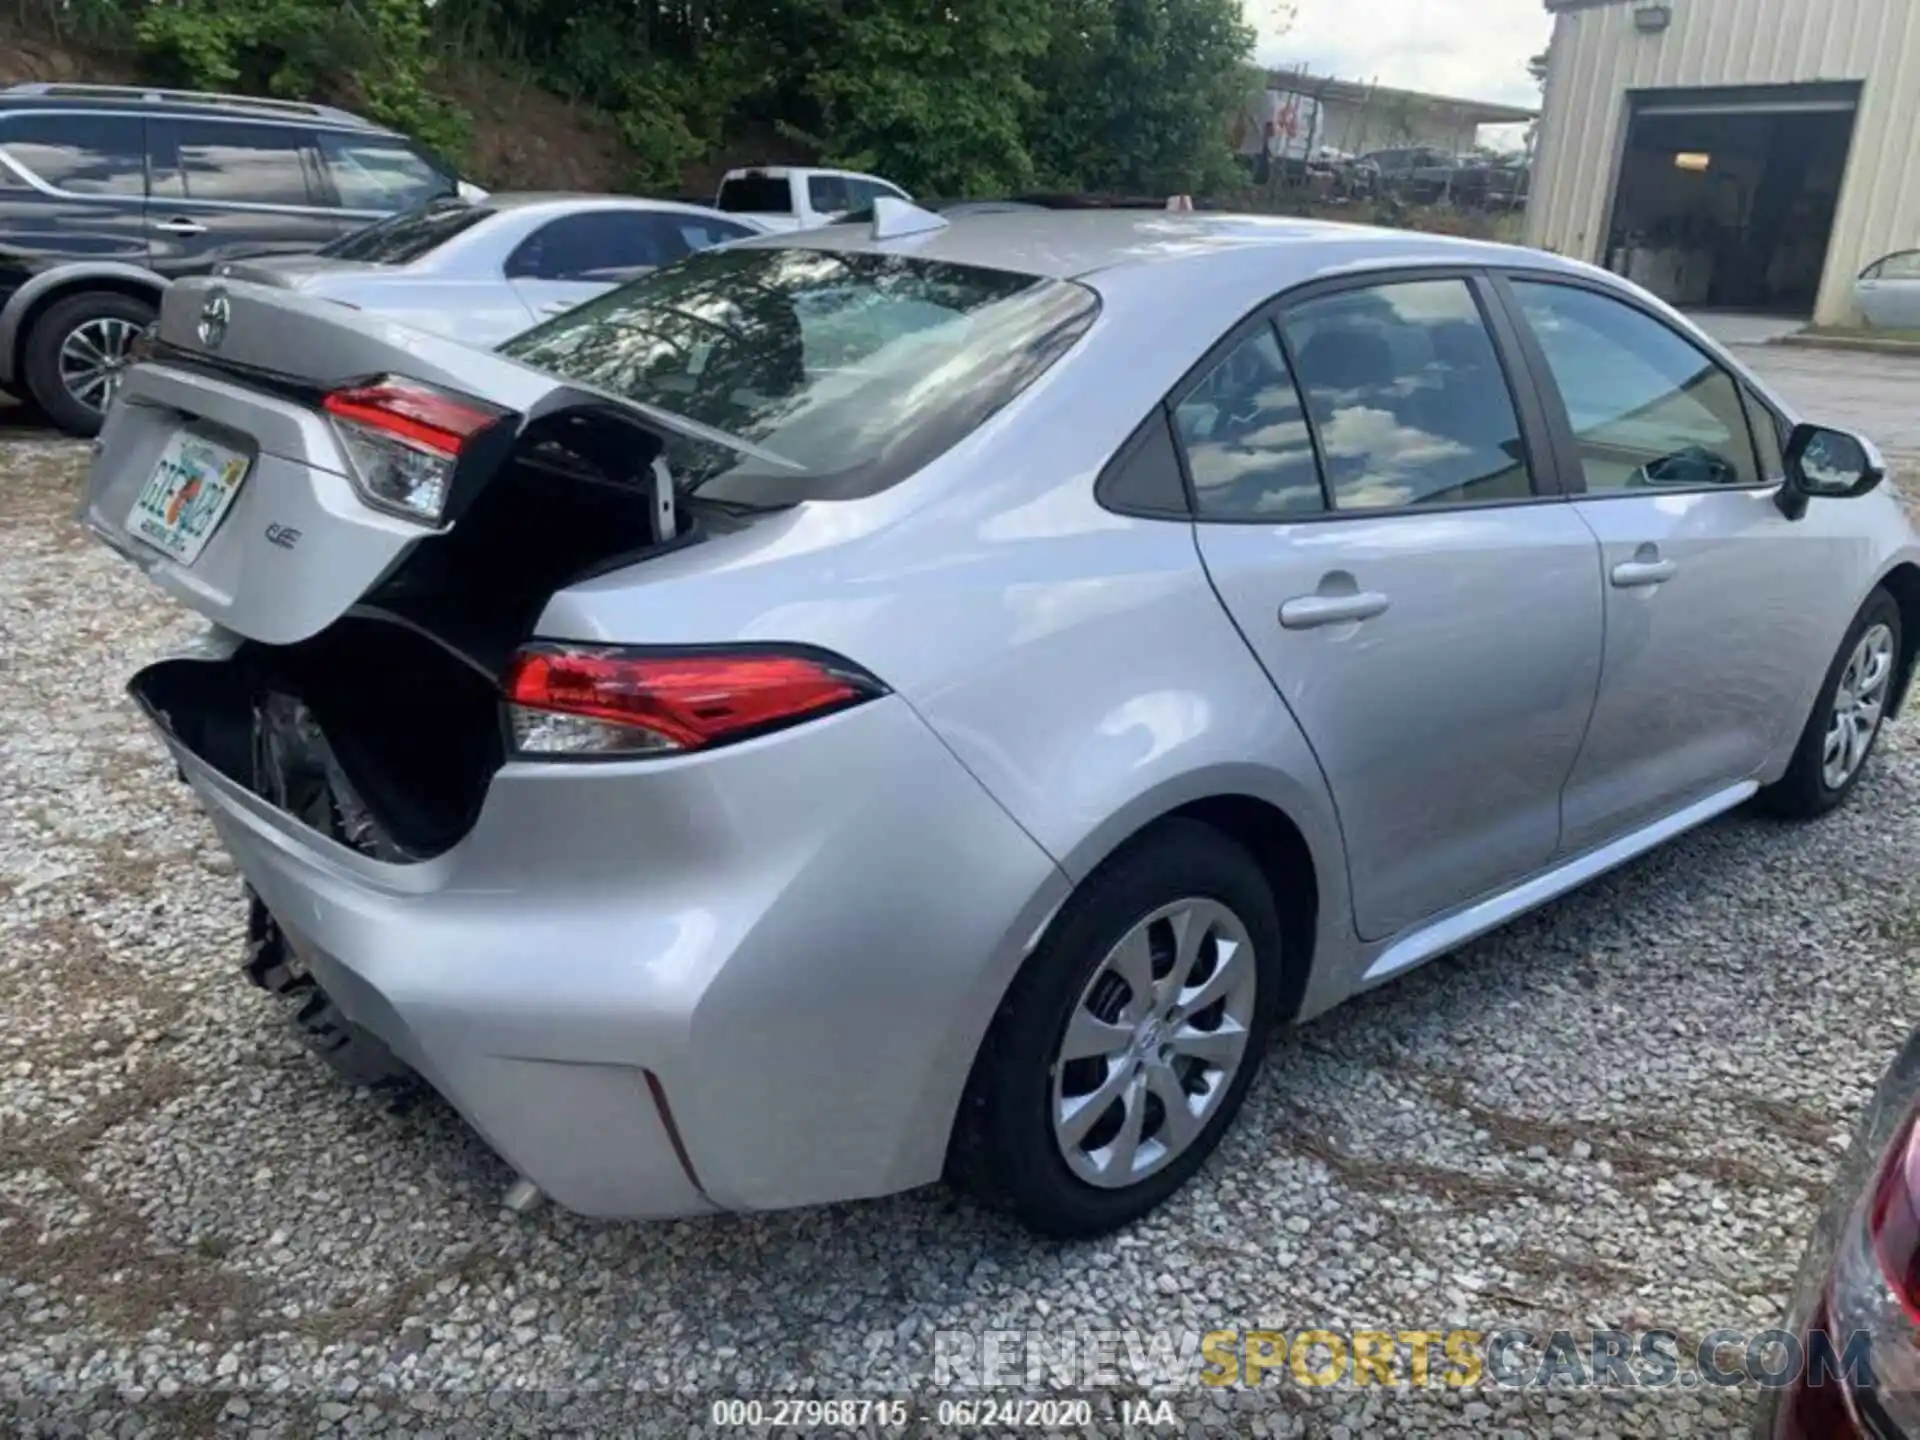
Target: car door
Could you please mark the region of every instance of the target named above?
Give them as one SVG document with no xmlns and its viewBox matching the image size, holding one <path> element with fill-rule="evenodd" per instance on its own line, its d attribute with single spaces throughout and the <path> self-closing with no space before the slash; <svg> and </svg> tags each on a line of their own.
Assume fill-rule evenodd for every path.
<svg viewBox="0 0 1920 1440">
<path fill-rule="evenodd" d="M 1544 429 L 1528 379 L 1513 383 L 1497 348 L 1485 282 L 1474 275 L 1437 273 L 1348 281 L 1306 292 L 1229 338 L 1172 407 L 1192 490 L 1200 552 L 1221 598 L 1315 749 L 1339 810 L 1359 934 L 1380 940 L 1513 883 L 1547 865 L 1559 844 L 1559 795 L 1577 756 L 1598 683 L 1603 615 L 1594 537 L 1554 491 L 1550 456 L 1535 457 Z"/>
<path fill-rule="evenodd" d="M 685 256 L 694 248 L 672 213 L 634 209 L 600 209 L 575 213 L 551 220 L 528 236 L 508 258 L 505 269 L 512 287 L 535 319 L 545 319 L 577 306 L 636 276 Z M 699 227 L 702 237 L 711 227 Z"/>
<path fill-rule="evenodd" d="M 1866 270 L 1856 285 L 1856 300 L 1868 323 L 1882 329 L 1920 329 L 1920 251 L 1907 251 L 1881 259 Z"/>
<path fill-rule="evenodd" d="M 115 260 L 141 265 L 147 264 L 146 173 L 142 120 L 136 116 L 109 113 L 31 112 L 0 116 L 0 291 L 48 265 L 71 260 Z"/>
<path fill-rule="evenodd" d="M 149 239 L 153 267 L 167 277 L 204 272 L 221 262 L 263 254 L 311 251 L 362 222 L 344 215 L 330 202 L 311 132 L 293 125 L 170 115 L 147 122 L 150 158 Z"/>
<path fill-rule="evenodd" d="M 1543 397 L 1575 498 L 1571 510 L 1601 541 L 1607 623 L 1602 687 L 1564 802 L 1566 848 L 1585 850 L 1751 778 L 1804 721 L 1802 699 L 1832 657 L 1833 575 L 1847 573 L 1839 549 L 1849 544 L 1831 507 L 1800 524 L 1786 519 L 1773 501 L 1783 471 L 1777 418 L 1701 345 L 1654 312 L 1613 291 L 1582 282 L 1515 276 L 1499 282 L 1543 377 Z"/>
</svg>

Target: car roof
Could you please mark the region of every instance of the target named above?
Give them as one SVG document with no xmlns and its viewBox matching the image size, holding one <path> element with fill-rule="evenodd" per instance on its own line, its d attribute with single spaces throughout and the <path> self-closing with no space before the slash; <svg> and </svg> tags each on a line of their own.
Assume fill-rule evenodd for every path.
<svg viewBox="0 0 1920 1440">
<path fill-rule="evenodd" d="M 78 113 L 125 110 L 147 113 L 158 111 L 197 118 L 259 120 L 388 134 L 396 133 L 363 117 L 333 106 L 260 97 L 153 87 L 32 82 L 0 87 L 0 111 L 30 110 L 58 113 Z"/>
<path fill-rule="evenodd" d="M 1273 292 L 1357 264 L 1499 264 L 1551 269 L 1581 268 L 1542 252 L 1453 237 L 1285 217 L 1220 213 L 1125 210 L 1065 211 L 990 212 L 960 216 L 940 229 L 875 241 L 869 225 L 846 224 L 741 243 L 751 246 L 791 246 L 855 253 L 901 255 L 1060 279 L 1081 280 L 1146 269 L 1181 267 L 1203 257 L 1260 251 L 1262 270 L 1273 278 Z"/>
<path fill-rule="evenodd" d="M 710 206 L 646 197 L 606 193 L 582 192 L 506 192 L 489 194 L 483 201 L 476 202 L 479 207 L 498 212 L 524 212 L 537 209 L 549 209 L 555 212 L 597 209 L 624 209 L 716 217 L 738 222 L 743 221 L 743 217 L 721 212 Z M 747 216 L 743 228 L 754 228 Z"/>
<path fill-rule="evenodd" d="M 731 180 L 756 176 L 775 178 L 822 176 L 843 177 L 876 180 L 891 185 L 895 183 L 882 176 L 866 172 L 829 167 L 767 165 L 735 168 L 726 172 L 722 178 L 722 183 Z"/>
</svg>

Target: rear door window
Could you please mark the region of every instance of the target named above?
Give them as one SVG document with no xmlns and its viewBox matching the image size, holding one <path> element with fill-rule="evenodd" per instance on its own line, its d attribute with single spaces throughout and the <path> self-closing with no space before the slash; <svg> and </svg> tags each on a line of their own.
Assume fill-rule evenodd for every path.
<svg viewBox="0 0 1920 1440">
<path fill-rule="evenodd" d="M 730 213 L 792 214 L 792 192 L 788 177 L 759 174 L 748 174 L 727 179 L 723 183 L 718 194 L 716 208 Z"/>
<path fill-rule="evenodd" d="M 689 254 L 692 248 L 672 216 L 641 211 L 589 211 L 552 220 L 522 242 L 507 262 L 506 275 L 515 278 L 612 282 L 630 278 L 635 271 L 666 265 Z"/>
<path fill-rule="evenodd" d="M 1324 498 L 1313 443 L 1295 384 L 1271 323 L 1263 323 L 1254 333 L 1230 348 L 1175 408 L 1175 426 L 1188 460 L 1197 514 L 1203 519 L 1278 520 L 1324 510 Z"/>
<path fill-rule="evenodd" d="M 814 212 L 824 215 L 837 215 L 852 209 L 854 202 L 848 181 L 843 177 L 831 175 L 811 176 L 808 181 L 809 203 Z"/>
<path fill-rule="evenodd" d="M 152 122 L 156 163 L 153 192 L 157 196 L 219 203 L 314 207 L 326 202 L 314 183 L 311 135 L 298 128 L 266 124 L 171 119 Z"/>
<path fill-rule="evenodd" d="M 1519 418 L 1495 346 L 1471 287 L 1462 279 L 1394 282 L 1345 290 L 1290 306 L 1282 323 L 1327 471 L 1328 492 L 1337 511 L 1368 511 L 1417 506 L 1511 502 L 1532 497 L 1533 483 Z"/>
<path fill-rule="evenodd" d="M 319 131 L 318 141 L 325 170 L 341 206 L 350 210 L 394 212 L 410 209 L 430 199 L 455 193 L 456 181 L 398 137 Z"/>
<path fill-rule="evenodd" d="M 142 197 L 147 186 L 143 120 L 132 116 L 37 113 L 17 114 L 0 119 L 0 150 L 15 164 L 48 185 L 71 194 Z"/>
</svg>

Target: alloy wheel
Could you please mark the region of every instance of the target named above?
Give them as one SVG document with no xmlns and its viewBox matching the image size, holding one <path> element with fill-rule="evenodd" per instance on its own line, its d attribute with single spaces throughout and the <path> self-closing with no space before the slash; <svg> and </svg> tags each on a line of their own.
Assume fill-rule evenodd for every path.
<svg viewBox="0 0 1920 1440">
<path fill-rule="evenodd" d="M 1834 792 L 1844 787 L 1860 768 L 1882 722 L 1895 666 L 1894 641 L 1890 627 L 1877 623 L 1863 633 L 1848 660 L 1837 688 L 1822 751 L 1822 773 L 1825 786 Z"/>
<path fill-rule="evenodd" d="M 141 327 L 132 320 L 114 316 L 103 316 L 82 322 L 66 335 L 61 344 L 58 358 L 60 383 L 76 402 L 96 412 L 104 412 L 117 392 L 130 357 L 130 349 Z"/>
<path fill-rule="evenodd" d="M 1246 926 L 1232 910 L 1216 901 L 1196 896 L 1164 905 L 1136 923 L 1102 961 L 1080 996 L 1065 1026 L 1052 1070 L 1052 1125 L 1058 1148 L 1075 1176 L 1102 1189 L 1133 1185 L 1168 1165 L 1191 1146 L 1217 1111 L 1246 1057 L 1257 997 L 1257 964 Z"/>
</svg>

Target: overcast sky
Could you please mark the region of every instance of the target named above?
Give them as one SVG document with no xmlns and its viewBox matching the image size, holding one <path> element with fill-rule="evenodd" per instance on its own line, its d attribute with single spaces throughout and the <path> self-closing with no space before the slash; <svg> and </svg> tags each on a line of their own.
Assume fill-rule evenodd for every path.
<svg viewBox="0 0 1920 1440">
<path fill-rule="evenodd" d="M 1305 64 L 1318 74 L 1454 96 L 1526 105 L 1538 104 L 1539 94 L 1525 70 L 1527 59 L 1545 49 L 1552 27 L 1541 0 L 1299 0 L 1299 18 L 1289 31 L 1277 34 L 1270 22 L 1263 24 L 1258 59 L 1266 64 Z M 1247 11 L 1257 21 L 1274 10 L 1273 0 L 1249 0 Z"/>
</svg>

